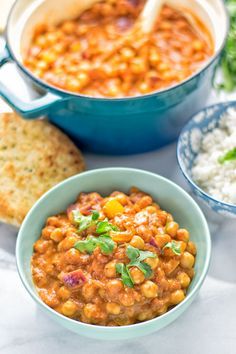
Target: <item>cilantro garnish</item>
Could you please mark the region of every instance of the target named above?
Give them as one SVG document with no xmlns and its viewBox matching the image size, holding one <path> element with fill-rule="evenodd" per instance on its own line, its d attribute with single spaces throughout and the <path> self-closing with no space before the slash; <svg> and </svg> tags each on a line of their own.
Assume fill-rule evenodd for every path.
<svg viewBox="0 0 236 354">
<path fill-rule="evenodd" d="M 122 263 L 118 263 L 117 265 L 116 263 L 116 272 L 120 274 L 121 274 L 121 278 L 124 285 L 131 288 L 135 285 L 134 284 L 132 280 L 131 276 L 127 267 L 127 266 Z"/>
<path fill-rule="evenodd" d="M 129 245 L 126 250 L 126 254 L 130 260 L 130 264 L 124 265 L 123 263 L 119 263 L 116 265 L 116 269 L 117 273 L 121 274 L 121 278 L 125 286 L 132 287 L 134 286 L 131 275 L 130 276 L 129 268 L 134 266 L 140 269 L 143 273 L 146 279 L 152 275 L 152 270 L 150 266 L 146 263 L 144 261 L 145 259 L 150 258 L 155 258 L 158 256 L 154 253 L 149 251 L 142 251 L 136 248 Z"/>
<path fill-rule="evenodd" d="M 218 158 L 218 162 L 221 164 L 226 163 L 224 162 L 236 160 L 236 147 L 230 150 L 224 155 Z"/>
<path fill-rule="evenodd" d="M 115 245 L 115 243 L 111 238 L 109 235 L 102 235 L 98 237 L 90 236 L 88 236 L 85 240 L 77 241 L 74 246 L 76 249 L 82 252 L 86 252 L 90 254 L 94 251 L 96 247 L 99 247 L 102 252 L 103 253 L 107 255 L 112 253 L 114 249 Z"/>
<path fill-rule="evenodd" d="M 73 218 L 74 223 L 79 225 L 78 231 L 80 232 L 83 231 L 89 227 L 96 224 L 96 222 L 99 217 L 99 212 L 95 210 L 89 215 L 87 216 L 85 216 L 82 214 L 77 210 L 73 210 L 72 212 Z"/>
<path fill-rule="evenodd" d="M 171 249 L 174 254 L 179 255 L 181 254 L 181 247 L 180 243 L 179 243 L 175 241 L 170 241 L 172 242 L 168 242 L 162 249 L 163 250 L 167 248 Z"/>
<path fill-rule="evenodd" d="M 112 231 L 117 231 L 119 230 L 117 226 L 113 225 L 107 221 L 109 220 L 107 219 L 103 220 L 105 221 L 99 221 L 97 224 L 96 233 L 101 234 L 106 233 Z"/>
<path fill-rule="evenodd" d="M 88 236 L 85 240 L 77 241 L 74 246 L 77 249 L 82 252 L 86 252 L 90 254 L 94 251 L 96 247 L 99 247 L 102 252 L 107 255 L 112 253 L 115 247 L 115 243 L 112 239 L 109 234 L 110 231 L 119 231 L 118 227 L 109 223 L 107 219 L 102 221 L 98 221 L 100 215 L 98 211 L 94 210 L 90 215 L 86 216 L 82 215 L 78 210 L 73 210 L 73 218 L 74 222 L 78 227 L 79 232 L 83 231 L 91 226 L 96 225 L 96 232 L 100 236 Z"/>
</svg>

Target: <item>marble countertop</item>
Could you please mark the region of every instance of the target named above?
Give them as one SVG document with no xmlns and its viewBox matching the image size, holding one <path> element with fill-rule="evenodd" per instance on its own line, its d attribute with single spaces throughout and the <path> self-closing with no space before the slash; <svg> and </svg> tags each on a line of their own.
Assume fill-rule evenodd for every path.
<svg viewBox="0 0 236 354">
<path fill-rule="evenodd" d="M 39 310 L 22 285 L 17 272 L 15 261 L 15 246 L 17 234 L 16 230 L 0 223 L 0 354 L 39 354 L 43 353 L 70 354 L 80 353 L 85 354 L 95 353 L 150 354 L 154 353 L 165 354 L 181 354 L 185 353 L 198 354 L 236 354 L 236 348 L 236 256 L 236 221 L 229 219 L 220 218 L 204 209 L 211 229 L 213 245 L 211 265 L 206 279 L 197 298 L 189 309 L 175 322 L 161 331 L 152 335 L 132 341 L 115 342 L 107 341 L 98 341 L 81 337 L 59 326 Z M 88 169 L 110 166 L 123 166 L 147 169 L 169 178 L 187 189 L 185 182 L 178 169 L 175 152 L 177 146 L 171 145 L 161 150 L 141 155 L 122 157 L 113 157 L 86 155 Z M 5 75 L 8 79 L 8 84 L 11 85 L 12 68 L 4 67 L 0 73 L 0 81 Z M 29 94 L 19 79 L 16 86 L 14 81 L 14 89 L 26 96 Z M 236 98 L 232 97 L 217 96 L 213 93 L 210 102 Z M 10 109 L 0 101 L 0 111 L 5 111 Z"/>
</svg>

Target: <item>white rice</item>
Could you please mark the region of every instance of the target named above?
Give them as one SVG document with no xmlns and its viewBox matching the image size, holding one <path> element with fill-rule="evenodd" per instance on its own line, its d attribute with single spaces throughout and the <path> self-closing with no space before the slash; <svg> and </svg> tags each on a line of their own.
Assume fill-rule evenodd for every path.
<svg viewBox="0 0 236 354">
<path fill-rule="evenodd" d="M 192 178 L 205 192 L 216 199 L 227 203 L 236 204 L 236 160 L 224 162 L 222 165 L 218 161 L 219 157 L 223 156 L 230 150 L 236 147 L 236 109 L 231 108 L 225 113 L 220 122 L 219 128 L 214 129 L 203 137 L 200 149 L 192 170 Z"/>
</svg>

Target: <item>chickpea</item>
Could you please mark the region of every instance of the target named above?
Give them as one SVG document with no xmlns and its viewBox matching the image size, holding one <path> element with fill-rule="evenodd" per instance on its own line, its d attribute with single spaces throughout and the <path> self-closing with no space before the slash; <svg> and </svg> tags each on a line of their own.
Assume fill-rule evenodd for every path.
<svg viewBox="0 0 236 354">
<path fill-rule="evenodd" d="M 81 45 L 80 41 L 75 41 L 77 42 L 73 42 L 70 46 L 70 50 L 73 52 L 77 52 L 81 49 Z"/>
<path fill-rule="evenodd" d="M 61 310 L 64 315 L 68 317 L 71 317 L 76 313 L 77 309 L 77 305 L 71 300 L 66 301 L 62 306 L 62 309 Z"/>
<path fill-rule="evenodd" d="M 63 233 L 61 228 L 57 228 L 53 230 L 50 236 L 51 239 L 56 242 L 60 242 L 63 238 Z"/>
<path fill-rule="evenodd" d="M 104 269 L 104 275 L 108 278 L 114 278 L 116 275 L 116 261 L 114 260 L 106 264 L 105 268 Z"/>
<path fill-rule="evenodd" d="M 59 297 L 63 300 L 67 300 L 69 299 L 71 294 L 69 289 L 67 287 L 64 286 L 60 287 L 60 288 L 57 293 Z"/>
<path fill-rule="evenodd" d="M 135 300 L 132 293 L 130 292 L 122 292 L 119 296 L 119 300 L 123 306 L 130 307 L 128 306 L 133 306 L 135 302 Z"/>
<path fill-rule="evenodd" d="M 60 303 L 58 299 L 55 291 L 54 290 L 50 291 L 45 291 L 44 289 L 39 291 L 39 294 L 41 298 L 49 307 L 54 308 L 58 306 L 59 306 Z"/>
<path fill-rule="evenodd" d="M 128 47 L 125 47 L 121 49 L 121 56 L 124 61 L 128 61 L 133 58 L 134 58 L 135 54 L 134 50 Z"/>
<path fill-rule="evenodd" d="M 46 226 L 42 231 L 42 236 L 45 240 L 49 240 L 52 232 L 54 229 L 54 227 L 52 226 Z"/>
<path fill-rule="evenodd" d="M 167 63 L 161 62 L 160 62 L 157 67 L 160 72 L 163 72 L 169 70 L 169 65 Z"/>
<path fill-rule="evenodd" d="M 169 213 L 167 213 L 166 219 L 166 223 L 168 223 L 174 221 L 173 216 Z"/>
<path fill-rule="evenodd" d="M 178 242 L 180 246 L 180 250 L 182 254 L 186 249 L 187 245 L 186 243 L 182 241 L 178 241 Z"/>
<path fill-rule="evenodd" d="M 83 311 L 84 315 L 89 319 L 94 321 L 92 322 L 98 322 L 96 321 L 104 320 L 106 317 L 106 313 L 101 309 L 99 305 L 90 303 L 89 303 L 84 306 Z"/>
<path fill-rule="evenodd" d="M 162 315 L 167 312 L 168 308 L 166 304 L 164 304 L 159 310 L 158 308 L 158 313 L 157 313 L 159 316 Z"/>
<path fill-rule="evenodd" d="M 137 235 L 138 233 L 140 237 L 143 238 L 144 241 L 147 242 L 152 238 L 152 232 L 147 225 L 141 225 L 136 228 Z"/>
<path fill-rule="evenodd" d="M 138 74 L 145 73 L 147 69 L 147 66 L 145 62 L 142 58 L 136 57 L 135 56 L 131 62 L 130 68 L 133 74 Z"/>
<path fill-rule="evenodd" d="M 130 274 L 132 279 L 135 285 L 136 284 L 140 284 L 145 280 L 145 276 L 144 276 L 143 272 L 136 267 L 132 267 L 130 270 Z"/>
<path fill-rule="evenodd" d="M 146 207 L 151 205 L 153 201 L 151 197 L 147 195 L 145 196 L 143 196 L 137 203 L 141 209 L 147 208 Z"/>
<path fill-rule="evenodd" d="M 141 321 L 145 321 L 150 319 L 153 318 L 154 315 L 153 315 L 152 311 L 148 310 L 145 310 L 141 312 L 138 315 L 138 320 Z"/>
<path fill-rule="evenodd" d="M 34 268 L 36 269 L 33 269 L 33 277 L 35 284 L 39 287 L 43 287 L 47 285 L 48 281 L 46 275 L 44 271 L 38 268 Z"/>
<path fill-rule="evenodd" d="M 189 286 L 190 282 L 190 277 L 184 272 L 182 272 L 178 274 L 177 279 L 180 283 L 182 288 L 187 288 Z"/>
<path fill-rule="evenodd" d="M 157 52 L 156 48 L 152 50 L 151 50 L 149 59 L 150 63 L 154 66 L 159 62 L 160 62 L 161 58 L 159 53 Z"/>
<path fill-rule="evenodd" d="M 179 228 L 179 227 L 178 223 L 177 223 L 173 221 L 169 222 L 168 222 L 165 229 L 166 233 L 170 235 L 171 237 L 175 237 L 177 232 Z"/>
<path fill-rule="evenodd" d="M 110 296 L 113 297 L 111 296 L 116 296 L 118 292 L 119 293 L 123 288 L 123 284 L 122 281 L 117 279 L 113 279 L 113 280 L 108 281 L 106 286 L 107 288 L 107 290 Z"/>
<path fill-rule="evenodd" d="M 36 65 L 37 69 L 44 71 L 46 71 L 48 69 L 49 63 L 45 61 L 41 60 L 42 61 L 38 61 Z"/>
<path fill-rule="evenodd" d="M 48 242 L 51 242 L 46 240 L 40 239 L 36 241 L 34 245 L 34 251 L 42 254 L 46 252 L 46 250 L 50 247 L 50 243 Z"/>
<path fill-rule="evenodd" d="M 64 256 L 64 259 L 67 264 L 71 264 L 75 265 L 80 263 L 81 259 L 81 254 L 77 249 L 73 248 L 72 248 L 67 251 L 66 252 Z"/>
<path fill-rule="evenodd" d="M 62 31 L 67 34 L 73 34 L 75 32 L 76 28 L 76 26 L 74 22 L 72 21 L 66 21 L 62 24 L 61 29 Z"/>
<path fill-rule="evenodd" d="M 155 236 L 155 241 L 157 245 L 161 248 L 162 248 L 169 242 L 171 242 L 171 237 L 167 234 L 159 234 Z"/>
<path fill-rule="evenodd" d="M 188 275 L 190 278 L 191 279 L 194 277 L 195 273 L 194 268 L 189 268 L 191 269 L 187 269 L 185 270 Z"/>
<path fill-rule="evenodd" d="M 119 201 L 118 202 L 124 206 L 127 205 L 128 201 L 127 197 L 124 193 L 120 193 L 116 195 L 115 194 L 115 199 Z"/>
<path fill-rule="evenodd" d="M 97 289 L 96 285 L 92 282 L 87 282 L 89 283 L 85 283 L 85 284 L 82 288 L 82 294 L 87 301 L 91 301 L 95 296 L 97 291 Z"/>
<path fill-rule="evenodd" d="M 41 59 L 49 65 L 54 63 L 55 62 L 57 58 L 56 53 L 53 53 L 55 52 L 48 50 L 43 51 L 40 55 Z"/>
<path fill-rule="evenodd" d="M 130 244 L 134 247 L 142 250 L 144 248 L 145 244 L 144 240 L 139 236 L 135 235 L 135 237 L 134 235 L 130 242 Z"/>
<path fill-rule="evenodd" d="M 90 78 L 89 78 L 88 74 L 87 74 L 83 72 L 82 72 L 78 74 L 77 77 L 80 87 L 81 88 L 85 86 L 90 82 Z"/>
<path fill-rule="evenodd" d="M 188 252 L 184 252 L 182 256 L 181 255 L 180 265 L 184 268 L 185 268 L 189 269 L 193 267 L 195 260 L 194 256 L 190 253 Z"/>
<path fill-rule="evenodd" d="M 159 263 L 159 258 L 157 257 L 155 258 L 147 258 L 144 262 L 148 264 L 151 268 L 153 270 L 157 268 Z"/>
<path fill-rule="evenodd" d="M 193 242 L 189 241 L 187 245 L 187 251 L 190 253 L 194 256 L 195 256 L 197 252 L 196 247 L 196 246 Z"/>
<path fill-rule="evenodd" d="M 176 235 L 177 240 L 182 241 L 187 243 L 189 240 L 189 232 L 185 229 L 178 229 Z"/>
<path fill-rule="evenodd" d="M 75 244 L 78 239 L 77 237 L 73 236 L 68 236 L 58 244 L 58 251 L 64 251 L 68 250 L 73 247 L 74 247 Z"/>
<path fill-rule="evenodd" d="M 142 283 L 141 290 L 142 294 L 147 298 L 153 298 L 157 297 L 158 293 L 158 286 L 153 282 L 149 280 L 147 280 L 143 285 Z"/>
<path fill-rule="evenodd" d="M 107 303 L 106 305 L 106 309 L 108 313 L 115 315 L 116 315 L 120 314 L 121 308 L 120 310 L 120 306 L 116 303 Z"/>
<path fill-rule="evenodd" d="M 178 261 L 180 260 L 177 260 L 173 258 L 169 260 L 165 265 L 165 272 L 168 276 L 169 275 L 178 267 L 180 262 Z"/>
<path fill-rule="evenodd" d="M 182 290 L 177 290 L 172 293 L 171 292 L 170 299 L 170 303 L 174 305 L 176 305 L 183 301 L 185 297 L 184 291 Z"/>
</svg>

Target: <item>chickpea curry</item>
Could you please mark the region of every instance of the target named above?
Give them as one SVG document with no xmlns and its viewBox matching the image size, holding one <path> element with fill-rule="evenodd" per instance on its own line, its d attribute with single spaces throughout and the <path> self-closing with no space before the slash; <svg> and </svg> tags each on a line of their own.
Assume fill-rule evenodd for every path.
<svg viewBox="0 0 236 354">
<path fill-rule="evenodd" d="M 199 28 L 195 28 L 184 12 L 168 6 L 164 6 L 156 22 L 152 33 L 144 34 L 136 30 L 135 24 L 145 4 L 145 0 L 107 0 L 94 4 L 91 8 L 84 12 L 76 20 L 68 20 L 55 26 L 42 25 L 37 28 L 34 34 L 31 45 L 24 59 L 24 63 L 36 76 L 52 85 L 67 91 L 94 97 L 121 97 L 138 96 L 169 87 L 177 84 L 190 76 L 203 66 L 206 61 L 214 54 L 214 44 L 208 31 L 198 18 L 193 17 Z"/>
<path fill-rule="evenodd" d="M 34 244 L 34 252 L 32 258 L 32 276 L 39 295 L 46 304 L 58 312 L 70 318 L 90 324 L 109 326 L 119 326 L 128 325 L 151 319 L 161 315 L 184 300 L 189 285 L 194 275 L 194 265 L 196 253 L 196 246 L 190 239 L 188 231 L 179 227 L 170 213 L 163 210 L 154 202 L 151 196 L 133 187 L 128 195 L 117 191 L 104 198 L 98 193 L 81 193 L 75 204 L 71 205 L 65 213 L 49 217 L 40 237 Z"/>
</svg>

